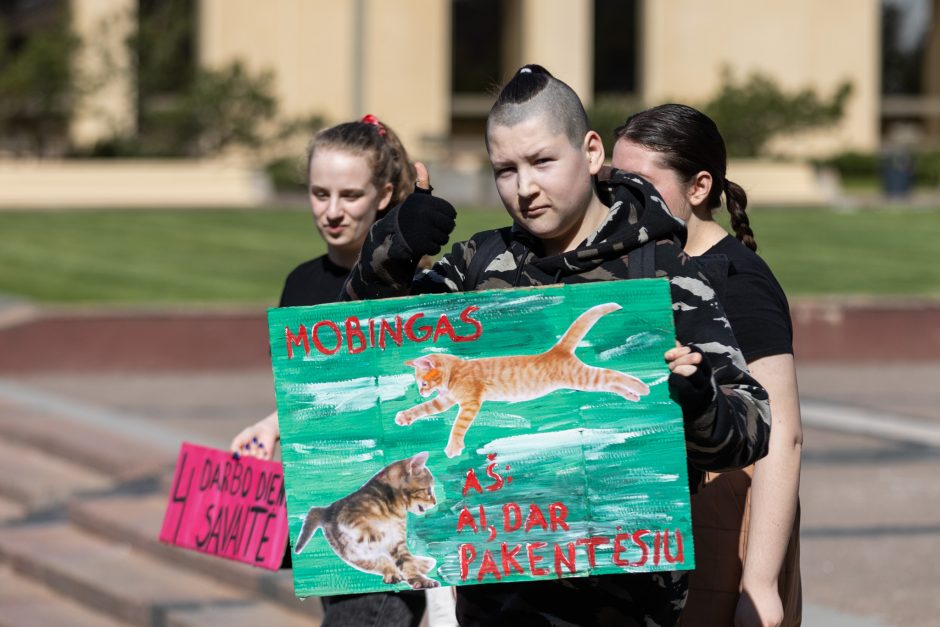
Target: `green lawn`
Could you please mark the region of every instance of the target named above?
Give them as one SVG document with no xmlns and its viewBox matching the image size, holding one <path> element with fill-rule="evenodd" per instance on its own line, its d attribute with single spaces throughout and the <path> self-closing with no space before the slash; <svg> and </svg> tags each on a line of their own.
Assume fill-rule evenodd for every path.
<svg viewBox="0 0 940 627">
<path fill-rule="evenodd" d="M 768 263 L 789 295 L 859 294 L 864 295 L 940 295 L 940 266 L 937 253 L 940 247 L 940 207 L 930 209 L 889 209 L 837 212 L 826 210 L 792 209 L 757 210 L 750 212 L 760 254 Z"/>
<path fill-rule="evenodd" d="M 324 249 L 306 209 L 260 210 L 167 211 L 123 211 L 0 213 L 0 291 L 54 303 L 195 304 L 202 303 L 275 303 L 286 273 L 299 262 L 322 253 Z M 935 255 L 940 239 L 940 208 L 933 210 L 888 209 L 850 213 L 802 209 L 752 209 L 752 221 L 762 253 L 790 295 L 821 294 L 940 294 L 940 266 Z M 476 231 L 507 223 L 501 209 L 460 209 L 456 238 L 464 238 Z"/>
<path fill-rule="evenodd" d="M 149 211 L 0 212 L 0 292 L 54 303 L 126 303 L 130 304 L 213 303 L 276 303 L 286 274 L 301 261 L 323 254 L 326 249 L 316 231 L 308 209 L 296 209 Z M 468 209 L 461 212 L 456 236 L 465 238 L 476 231 L 502 224 L 503 211 Z"/>
</svg>

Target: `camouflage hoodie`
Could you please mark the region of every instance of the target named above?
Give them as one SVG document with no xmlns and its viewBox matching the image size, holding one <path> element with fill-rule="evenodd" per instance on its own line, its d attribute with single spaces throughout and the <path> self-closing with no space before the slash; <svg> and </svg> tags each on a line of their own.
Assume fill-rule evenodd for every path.
<svg viewBox="0 0 940 627">
<path fill-rule="evenodd" d="M 419 261 L 401 236 L 398 206 L 374 225 L 344 289 L 344 299 L 384 298 L 422 293 L 434 293 L 613 280 L 648 276 L 669 277 L 677 340 L 694 345 L 706 355 L 713 373 L 696 395 L 700 400 L 683 407 L 686 440 L 693 487 L 697 470 L 721 470 L 748 466 L 766 453 L 770 424 L 766 391 L 749 375 L 723 310 L 713 290 L 695 262 L 681 251 L 686 233 L 684 224 L 673 217 L 649 182 L 614 169 L 609 180 L 599 184 L 598 195 L 611 208 L 604 223 L 572 252 L 543 257 L 539 241 L 517 226 L 479 233 L 457 245 L 431 268 L 415 273 Z M 645 574 L 626 574 L 508 584 L 464 586 L 458 589 L 457 610 L 461 625 L 618 625 L 671 626 L 677 622 L 687 594 L 687 573 L 680 571 Z M 652 241 L 643 260 L 646 272 L 629 272 L 631 252 Z"/>
<path fill-rule="evenodd" d="M 691 466 L 700 470 L 720 471 L 747 466 L 766 454 L 770 425 L 766 391 L 750 376 L 718 298 L 695 262 L 681 250 L 686 233 L 684 224 L 671 215 L 653 187 L 640 177 L 613 170 L 610 179 L 599 184 L 598 194 L 611 209 L 602 225 L 573 251 L 542 257 L 538 240 L 516 225 L 473 235 L 469 241 L 458 243 L 430 269 L 415 273 L 418 262 L 399 231 L 397 206 L 373 227 L 345 287 L 344 299 L 386 298 L 411 294 L 448 292 L 629 279 L 629 252 L 653 240 L 653 275 L 670 279 L 677 339 L 683 344 L 692 344 L 704 353 L 712 369 L 712 380 L 704 383 L 703 401 L 696 403 L 692 417 L 684 406 L 687 449 Z"/>
</svg>

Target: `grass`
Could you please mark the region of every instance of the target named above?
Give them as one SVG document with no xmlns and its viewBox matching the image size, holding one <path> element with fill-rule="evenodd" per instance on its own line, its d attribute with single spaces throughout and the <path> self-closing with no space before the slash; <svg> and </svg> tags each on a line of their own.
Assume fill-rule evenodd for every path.
<svg viewBox="0 0 940 627">
<path fill-rule="evenodd" d="M 241 303 L 276 304 L 287 273 L 300 262 L 325 253 L 325 246 L 316 231 L 308 209 L 149 211 L 0 212 L 0 292 L 51 303 L 116 303 L 129 304 Z M 477 231 L 501 224 L 504 213 L 491 210 L 469 209 L 460 212 L 457 237 L 466 237 Z"/>
<path fill-rule="evenodd" d="M 885 208 L 876 210 L 842 211 L 799 209 L 749 210 L 761 255 L 769 264 L 786 292 L 792 296 L 806 295 L 851 294 L 881 296 L 908 295 L 940 296 L 940 268 L 936 254 L 940 233 L 940 208 L 926 209 Z"/>
<path fill-rule="evenodd" d="M 325 252 L 307 210 L 286 209 L 187 211 L 119 211 L 0 213 L 0 291 L 48 303 L 159 304 L 275 304 L 286 274 L 298 263 Z M 810 294 L 940 295 L 940 268 L 934 251 L 940 238 L 940 210 L 886 209 L 843 213 L 820 209 L 757 209 L 749 211 L 761 251 L 790 297 Z M 453 241 L 464 239 L 474 232 L 508 223 L 501 209 L 461 208 Z"/>
</svg>

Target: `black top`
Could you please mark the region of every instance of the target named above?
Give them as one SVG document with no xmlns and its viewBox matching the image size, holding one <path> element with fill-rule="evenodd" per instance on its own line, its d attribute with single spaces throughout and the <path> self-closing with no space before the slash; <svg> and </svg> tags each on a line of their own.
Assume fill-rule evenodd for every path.
<svg viewBox="0 0 940 627">
<path fill-rule="evenodd" d="M 287 276 L 278 307 L 309 306 L 338 302 L 349 269 L 341 267 L 330 260 L 326 255 L 301 263 Z M 403 610 L 398 609 L 399 620 L 411 620 L 411 625 L 417 625 L 426 608 L 423 591 L 407 591 L 403 593 L 386 592 L 373 594 L 361 594 L 321 597 L 327 615 L 339 618 L 340 623 L 346 617 L 371 612 L 374 606 L 385 607 L 385 603 L 407 606 L 407 613 Z M 285 551 L 285 555 L 281 568 L 290 568 L 292 551 L 289 545 Z M 387 601 L 377 600 L 381 597 L 388 597 Z"/>
<path fill-rule="evenodd" d="M 734 237 L 728 235 L 707 251 L 704 255 L 724 255 L 730 262 L 727 280 L 720 298 L 746 362 L 751 362 L 762 357 L 793 353 L 793 330 L 786 296 L 767 264 L 755 253 Z"/>
<path fill-rule="evenodd" d="M 287 276 L 278 307 L 307 306 L 338 302 L 344 282 L 349 273 L 349 269 L 341 267 L 330 260 L 327 254 L 300 264 Z"/>
</svg>

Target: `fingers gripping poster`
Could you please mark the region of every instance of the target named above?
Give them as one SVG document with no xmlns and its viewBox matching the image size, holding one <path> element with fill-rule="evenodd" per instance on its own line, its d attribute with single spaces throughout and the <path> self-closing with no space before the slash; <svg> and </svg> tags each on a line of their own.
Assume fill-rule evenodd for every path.
<svg viewBox="0 0 940 627">
<path fill-rule="evenodd" d="M 694 568 L 682 411 L 669 398 L 664 354 L 675 342 L 668 281 L 636 280 L 569 286 L 447 294 L 269 310 L 269 328 L 280 427 L 296 594 L 306 596 Z"/>
</svg>

